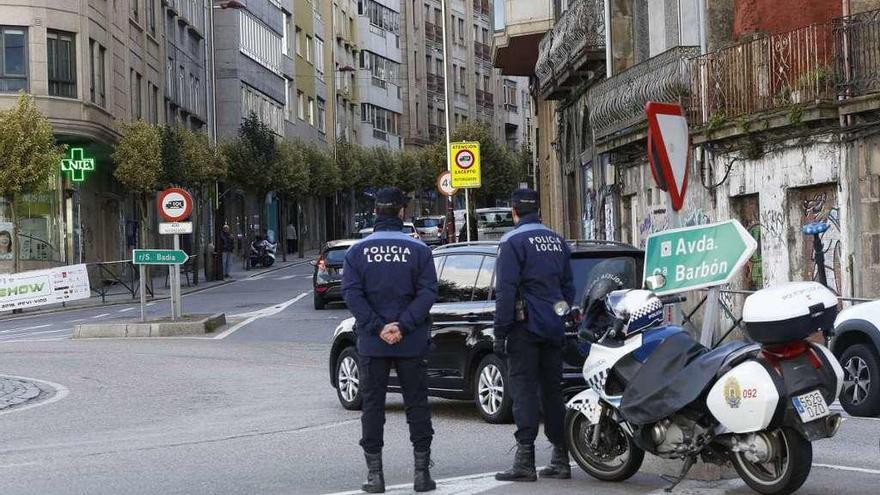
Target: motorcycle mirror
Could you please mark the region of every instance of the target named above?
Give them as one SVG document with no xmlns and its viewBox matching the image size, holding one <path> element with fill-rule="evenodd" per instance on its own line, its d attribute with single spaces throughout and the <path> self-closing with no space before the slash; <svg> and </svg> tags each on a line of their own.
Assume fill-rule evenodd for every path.
<svg viewBox="0 0 880 495">
<path fill-rule="evenodd" d="M 644 288 L 650 290 L 654 291 L 660 289 L 666 285 L 666 277 L 660 274 L 657 274 L 650 276 L 645 279 Z"/>
<path fill-rule="evenodd" d="M 560 317 L 569 314 L 571 310 L 571 306 L 565 301 L 560 301 L 555 304 L 553 308 L 555 313 Z"/>
</svg>

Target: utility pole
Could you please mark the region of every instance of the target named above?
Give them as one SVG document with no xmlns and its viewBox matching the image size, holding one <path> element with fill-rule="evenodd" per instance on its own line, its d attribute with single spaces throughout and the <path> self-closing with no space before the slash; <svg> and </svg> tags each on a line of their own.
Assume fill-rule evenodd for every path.
<svg viewBox="0 0 880 495">
<path fill-rule="evenodd" d="M 447 23 L 446 0 L 440 0 L 442 21 L 441 25 L 442 35 L 443 68 L 444 86 L 444 104 L 445 126 L 445 145 L 446 153 L 448 156 L 451 140 L 450 111 L 450 97 L 448 89 L 449 73 L 449 63 L 447 53 Z M 451 225 L 447 239 L 450 243 L 455 241 L 455 221 L 453 196 L 449 196 L 447 201 L 447 228 Z M 447 155 L 447 170 L 450 170 L 449 158 Z M 466 211 L 465 218 L 468 219 L 468 212 Z M 467 231 L 469 236 L 470 230 L 468 227 Z"/>
</svg>

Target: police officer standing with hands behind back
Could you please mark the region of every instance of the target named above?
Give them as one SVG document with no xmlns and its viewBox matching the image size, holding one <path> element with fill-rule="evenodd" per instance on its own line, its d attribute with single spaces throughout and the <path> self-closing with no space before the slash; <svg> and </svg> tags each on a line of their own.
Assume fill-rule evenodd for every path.
<svg viewBox="0 0 880 495">
<path fill-rule="evenodd" d="M 510 387 L 516 431 L 517 447 L 513 467 L 494 476 L 501 481 L 537 481 L 534 443 L 537 437 L 541 408 L 543 404 L 545 434 L 553 446 L 550 465 L 540 471 L 541 477 L 564 479 L 571 478 L 569 459 L 564 440 L 564 406 L 561 393 L 562 371 L 562 350 L 564 343 L 564 321 L 554 312 L 554 304 L 564 300 L 571 306 L 575 294 L 570 259 L 570 250 L 564 239 L 541 223 L 538 193 L 530 189 L 519 189 L 512 193 L 513 218 L 517 226 L 501 239 L 497 262 L 496 285 L 496 309 L 494 325 L 494 352 L 501 356 L 507 355 Z"/>
<path fill-rule="evenodd" d="M 356 320 L 357 347 L 359 358 L 360 384 L 363 400 L 361 445 L 364 451 L 369 475 L 362 488 L 367 493 L 383 493 L 385 489 L 382 462 L 383 433 L 385 420 L 385 401 L 390 369 L 394 366 L 402 389 L 407 420 L 414 449 L 414 491 L 421 492 L 434 490 L 436 486 L 429 473 L 430 450 L 433 434 L 428 398 L 426 355 L 430 344 L 430 310 L 437 297 L 437 278 L 431 250 L 423 243 L 402 232 L 404 213 L 408 200 L 401 190 L 391 187 L 379 190 L 376 196 L 374 233 L 351 247 L 346 254 L 342 284 L 343 297 Z"/>
</svg>

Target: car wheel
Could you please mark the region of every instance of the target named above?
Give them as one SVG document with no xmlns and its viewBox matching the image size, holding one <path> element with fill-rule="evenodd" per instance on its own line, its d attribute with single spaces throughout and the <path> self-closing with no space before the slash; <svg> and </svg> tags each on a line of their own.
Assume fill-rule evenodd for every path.
<svg viewBox="0 0 880 495">
<path fill-rule="evenodd" d="M 847 348 L 843 353 L 840 360 L 844 373 L 844 383 L 840 397 L 841 404 L 846 412 L 854 416 L 877 416 L 880 412 L 880 361 L 876 352 L 869 346 L 862 344 L 856 344 Z"/>
<path fill-rule="evenodd" d="M 313 295 L 314 309 L 317 310 L 321 310 L 325 309 L 326 303 L 326 302 L 322 296 L 316 292 L 315 291 Z"/>
<path fill-rule="evenodd" d="M 474 399 L 480 414 L 485 421 L 492 424 L 500 424 L 512 422 L 512 400 L 506 386 L 507 382 L 507 373 L 506 366 L 502 360 L 495 355 L 491 354 L 482 358 L 477 368 L 473 378 Z"/>
<path fill-rule="evenodd" d="M 337 396 L 342 406 L 348 410 L 360 410 L 362 406 L 362 396 L 360 392 L 359 379 L 360 379 L 359 368 L 359 361 L 354 345 L 344 349 L 340 354 L 337 359 L 335 370 L 335 385 L 337 392 Z"/>
</svg>

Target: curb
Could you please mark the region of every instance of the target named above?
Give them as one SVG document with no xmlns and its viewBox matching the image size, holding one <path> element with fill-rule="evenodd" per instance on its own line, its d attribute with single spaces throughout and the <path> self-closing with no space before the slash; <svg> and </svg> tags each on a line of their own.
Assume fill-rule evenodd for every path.
<svg viewBox="0 0 880 495">
<path fill-rule="evenodd" d="M 224 313 L 209 315 L 202 315 L 197 319 L 173 321 L 162 321 L 146 322 L 134 321 L 115 323 L 88 324 L 75 326 L 72 338 L 76 339 L 91 338 L 159 337 L 183 336 L 192 335 L 202 335 L 210 333 L 226 324 L 226 319 Z"/>
<path fill-rule="evenodd" d="M 20 318 L 26 316 L 39 316 L 60 313 L 68 311 L 81 310 L 130 304 L 137 304 L 140 299 L 131 299 L 122 301 L 112 301 L 100 304 L 54 308 L 42 310 L 32 311 L 20 314 L 12 314 L 0 316 L 0 322 Z M 181 290 L 181 295 L 183 296 L 197 293 L 234 283 L 240 280 L 244 280 L 285 269 L 298 267 L 309 263 L 310 259 L 305 259 L 302 261 L 296 262 L 283 266 L 278 266 L 254 273 L 241 279 L 224 280 L 210 286 L 190 288 Z M 170 295 L 148 299 L 147 302 L 165 301 L 170 299 Z"/>
</svg>

